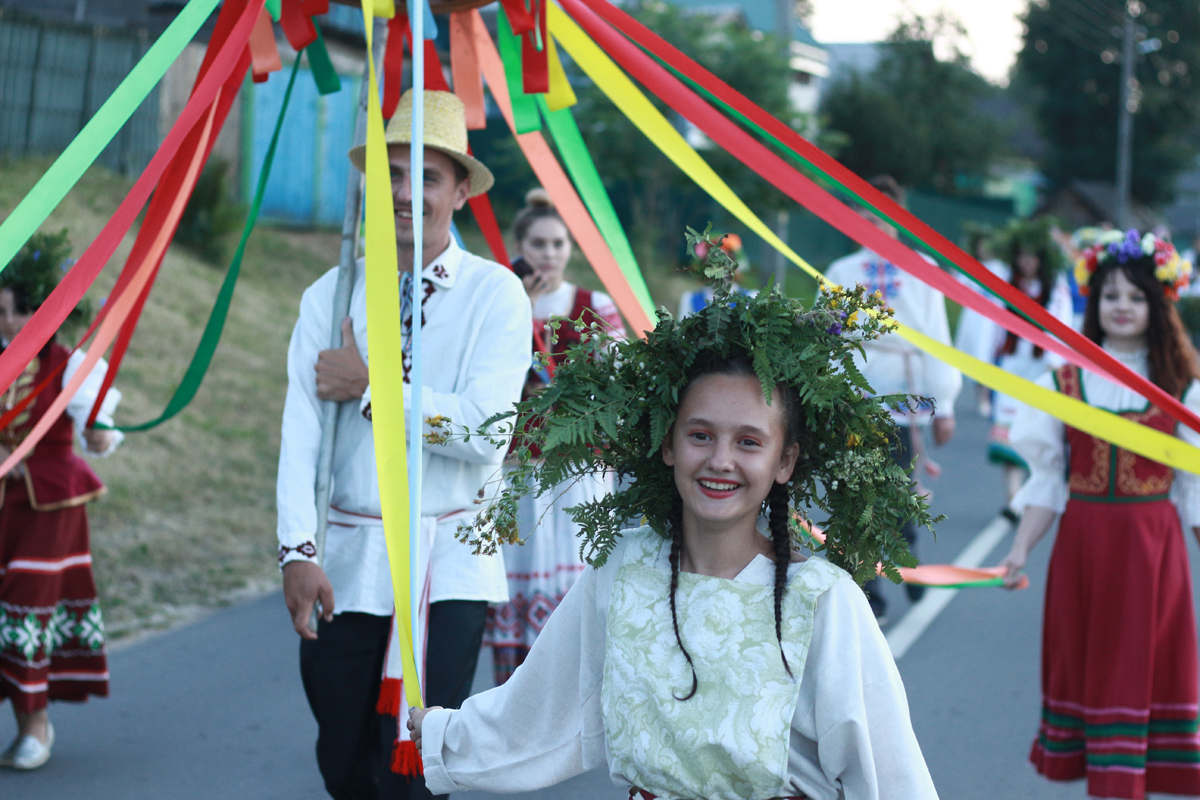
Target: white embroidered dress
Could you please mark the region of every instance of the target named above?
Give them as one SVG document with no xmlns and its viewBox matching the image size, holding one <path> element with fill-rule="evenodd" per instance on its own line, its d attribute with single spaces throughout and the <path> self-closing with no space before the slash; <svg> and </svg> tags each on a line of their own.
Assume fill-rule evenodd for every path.
<svg viewBox="0 0 1200 800">
<path fill-rule="evenodd" d="M 603 568 L 586 571 L 551 619 L 524 664 L 507 684 L 469 699 L 460 711 L 433 710 L 424 719 L 422 749 L 427 787 L 436 794 L 475 789 L 502 792 L 530 791 L 549 786 L 605 763 L 615 784 L 643 789 L 661 798 L 761 800 L 803 796 L 816 800 L 931 800 L 937 796 L 911 725 L 902 682 L 862 592 L 844 572 L 817 558 L 791 565 L 785 601 L 784 648 L 796 682 L 784 670 L 774 632 L 774 563 L 759 555 L 732 581 L 683 573 L 677 597 L 681 635 L 696 664 L 700 690 L 687 702 L 673 699 L 688 692 L 692 680 L 672 631 L 667 592 L 669 571 L 667 542 L 647 527 L 627 531 Z"/>
</svg>

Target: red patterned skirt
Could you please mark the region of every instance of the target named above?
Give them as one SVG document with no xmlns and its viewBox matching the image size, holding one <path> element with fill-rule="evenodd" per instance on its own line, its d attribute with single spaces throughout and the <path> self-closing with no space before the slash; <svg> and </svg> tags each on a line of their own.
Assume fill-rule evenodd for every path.
<svg viewBox="0 0 1200 800">
<path fill-rule="evenodd" d="M 1148 792 L 1200 796 L 1200 724 L 1198 718 L 1197 638 L 1186 549 L 1175 505 L 1168 501 L 1108 503 L 1071 499 L 1063 516 L 1047 576 L 1042 666 L 1043 718 L 1030 757 L 1038 772 L 1053 780 L 1087 779 L 1088 796 L 1141 800 Z"/>
<path fill-rule="evenodd" d="M 91 564 L 87 518 L 84 505 L 39 513 L 31 508 L 23 480 L 8 480 L 5 502 L 0 509 L 0 698 L 10 698 L 18 711 L 28 713 L 45 708 L 48 700 L 85 701 L 89 695 L 108 696 L 108 681 L 103 624 Z"/>
</svg>

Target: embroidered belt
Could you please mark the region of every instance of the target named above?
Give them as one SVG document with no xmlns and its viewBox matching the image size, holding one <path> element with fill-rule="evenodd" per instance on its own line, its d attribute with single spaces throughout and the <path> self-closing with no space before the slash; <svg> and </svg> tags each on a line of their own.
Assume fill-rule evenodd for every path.
<svg viewBox="0 0 1200 800">
<path fill-rule="evenodd" d="M 640 789 L 636 787 L 631 787 L 629 793 L 629 800 L 633 800 L 636 798 L 641 798 L 641 800 L 657 800 L 657 796 L 654 795 L 645 790 Z M 806 797 L 802 795 L 796 796 L 773 798 L 769 800 L 810 800 Z"/>
<path fill-rule="evenodd" d="M 381 516 L 348 511 L 331 505 L 327 519 L 330 524 L 345 527 L 371 526 L 382 527 L 384 523 Z M 436 517 L 437 522 L 441 523 L 461 516 L 476 513 L 467 509 L 459 509 Z"/>
</svg>

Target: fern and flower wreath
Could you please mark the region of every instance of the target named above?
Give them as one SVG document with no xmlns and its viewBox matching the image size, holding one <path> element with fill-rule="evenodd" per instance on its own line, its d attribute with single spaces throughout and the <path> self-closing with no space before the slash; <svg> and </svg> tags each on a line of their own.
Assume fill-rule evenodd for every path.
<svg viewBox="0 0 1200 800">
<path fill-rule="evenodd" d="M 658 326 L 643 339 L 613 341 L 600 330 L 590 330 L 558 366 L 553 384 L 467 435 L 517 440 L 503 486 L 471 524 L 459 528 L 458 537 L 479 552 L 492 553 L 499 544 L 520 542 L 516 513 L 521 497 L 559 491 L 564 483 L 588 474 L 610 472 L 616 477 L 617 491 L 567 510 L 581 530 L 580 555 L 593 566 L 603 565 L 624 528 L 644 523 L 668 537 L 672 509 L 678 501 L 672 469 L 663 463 L 660 448 L 674 421 L 680 397 L 697 369 L 711 360 L 742 358 L 751 364 L 769 404 L 776 385 L 792 386 L 800 399 L 801 454 L 788 487 L 792 510 L 793 542 L 820 551 L 862 583 L 881 571 L 898 582 L 897 566 L 916 565 L 899 531 L 907 520 L 923 526 L 934 523 L 924 499 L 915 492 L 907 472 L 893 462 L 890 453 L 896 430 L 889 408 L 914 407 L 918 398 L 907 395 L 875 396 L 853 360 L 865 342 L 881 337 L 895 326 L 881 298 L 862 289 L 822 289 L 809 309 L 774 286 L 752 298 L 736 290 L 732 277 L 737 265 L 708 234 L 688 230 L 688 245 L 698 258 L 691 270 L 715 284 L 715 300 L 697 314 L 678 320 L 660 309 Z M 827 540 L 821 545 L 807 535 L 810 517 L 818 515 Z M 451 420 L 437 420 L 430 441 L 445 441 Z"/>
</svg>

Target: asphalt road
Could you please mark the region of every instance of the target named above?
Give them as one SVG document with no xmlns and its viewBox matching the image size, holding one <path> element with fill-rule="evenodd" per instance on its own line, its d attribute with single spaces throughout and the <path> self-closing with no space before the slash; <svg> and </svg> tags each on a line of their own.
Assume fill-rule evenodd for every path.
<svg viewBox="0 0 1200 800">
<path fill-rule="evenodd" d="M 110 656 L 112 697 L 81 705 L 55 704 L 51 710 L 58 737 L 51 762 L 32 774 L 0 769 L 0 797 L 26 800 L 82 798 L 89 800 L 233 800 L 239 798 L 314 800 L 325 797 L 312 754 L 316 731 L 303 697 L 297 666 L 297 643 L 278 593 L 217 612 L 201 621 L 117 651 Z M 1047 540 L 1030 560 L 1031 589 L 1011 594 L 998 589 L 961 590 L 898 663 L 906 686 L 914 726 L 941 797 L 954 800 L 1010 800 L 1083 798 L 1081 784 L 1053 785 L 1038 778 L 1026 762 L 1039 711 L 1038 683 L 1042 589 L 1051 545 Z M 945 473 L 932 483 L 935 511 L 949 515 L 934 537 L 924 532 L 919 551 L 924 562 L 951 562 L 994 518 L 1002 503 L 1001 474 L 984 459 L 985 424 L 960 407 L 958 436 L 935 454 Z M 618 800 L 622 794 L 601 770 L 546 790 L 519 796 L 539 800 Z M 887 585 L 892 628 L 910 607 L 901 588 Z M 477 691 L 490 687 L 490 659 L 485 651 L 476 680 Z M 0 741 L 8 742 L 16 728 L 7 711 L 0 711 Z M 1006 551 L 1011 538 L 1006 536 L 985 563 L 995 563 Z M 1195 588 L 1198 553 L 1189 536 Z M 464 793 L 459 800 L 485 800 L 485 793 Z"/>
</svg>

